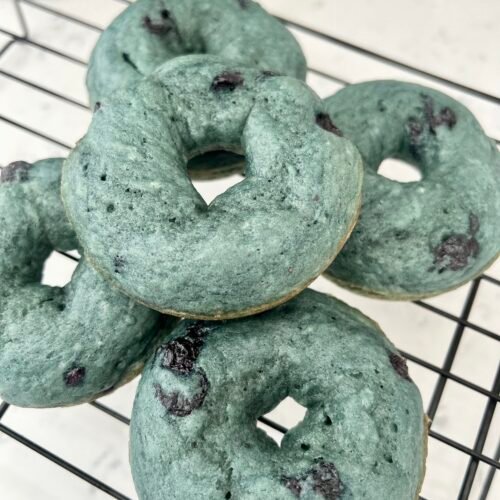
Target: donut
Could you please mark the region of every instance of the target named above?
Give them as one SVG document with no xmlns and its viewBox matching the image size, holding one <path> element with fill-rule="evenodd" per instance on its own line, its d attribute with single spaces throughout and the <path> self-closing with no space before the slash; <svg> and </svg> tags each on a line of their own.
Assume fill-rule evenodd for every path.
<svg viewBox="0 0 500 500">
<path fill-rule="evenodd" d="M 341 136 L 324 110 L 321 100 L 301 81 L 227 63 L 213 56 L 192 55 L 176 58 L 166 63 L 132 90 L 128 89 L 94 115 L 88 132 L 68 158 L 63 169 L 62 192 L 66 210 L 90 263 L 118 288 L 137 301 L 166 314 L 201 319 L 227 319 L 256 313 L 273 307 L 297 294 L 331 263 L 353 228 L 359 208 L 362 177 L 361 159 L 355 147 Z M 185 160 L 198 151 L 208 149 L 222 143 L 228 150 L 244 147 L 247 161 L 246 178 L 219 196 L 208 206 L 194 188 L 187 172 Z"/>
<path fill-rule="evenodd" d="M 192 54 L 212 54 L 239 64 L 256 66 L 260 69 L 304 79 L 306 72 L 305 58 L 296 40 L 284 26 L 256 3 L 250 0 L 138 0 L 117 17 L 101 35 L 91 55 L 87 77 L 87 85 L 92 106 L 104 101 L 122 87 L 133 84 L 151 73 L 163 63 L 178 56 Z"/>
<path fill-rule="evenodd" d="M 100 37 L 91 57 L 87 77 L 87 84 L 91 106 L 99 106 L 113 96 L 116 91 L 124 86 L 136 83 L 144 76 L 151 74 L 162 63 L 180 55 L 195 54 L 212 54 L 239 64 L 256 66 L 261 69 L 295 77 L 304 80 L 306 73 L 306 60 L 298 44 L 286 27 L 256 3 L 248 0 L 138 0 L 113 21 Z M 244 166 L 244 159 L 235 152 L 227 152 L 222 150 L 203 154 L 191 160 L 189 166 L 193 178 L 202 179 L 210 178 L 241 170 Z"/>
<path fill-rule="evenodd" d="M 307 289 L 292 301 L 258 316 L 223 322 L 183 320 L 166 336 L 146 366 L 137 391 L 131 422 L 130 458 L 135 486 L 141 500 L 172 499 L 329 499 L 358 499 L 411 500 L 417 498 L 424 471 L 427 429 L 419 391 L 410 378 L 406 363 L 376 324 L 358 311 L 331 297 Z M 255 425 L 257 418 L 271 410 L 288 396 L 308 409 L 304 420 L 285 434 L 280 447 Z"/>
<path fill-rule="evenodd" d="M 380 298 L 410 300 L 436 295 L 454 289 L 479 275 L 498 257 L 500 250 L 500 155 L 493 141 L 488 138 L 475 118 L 464 106 L 440 92 L 414 84 L 394 81 L 374 81 L 348 86 L 326 100 L 325 105 L 335 123 L 358 148 L 363 158 L 365 175 L 361 216 L 351 238 L 325 274 L 339 284 L 360 293 Z M 400 159 L 418 168 L 424 178 L 416 182 L 402 183 L 377 175 L 378 166 L 387 158 Z"/>
<path fill-rule="evenodd" d="M 161 324 L 172 330 L 174 320 L 134 303 L 127 297 L 111 289 L 104 279 L 82 259 L 69 283 L 64 288 L 47 286 L 40 284 L 44 262 L 53 249 L 70 250 L 78 247 L 74 232 L 66 220 L 59 194 L 62 159 L 50 159 L 35 163 L 15 162 L 0 170 L 0 398 L 15 405 L 29 407 L 48 407 L 72 405 L 92 400 L 111 391 L 129 380 L 139 372 L 148 356 L 154 351 Z"/>
</svg>

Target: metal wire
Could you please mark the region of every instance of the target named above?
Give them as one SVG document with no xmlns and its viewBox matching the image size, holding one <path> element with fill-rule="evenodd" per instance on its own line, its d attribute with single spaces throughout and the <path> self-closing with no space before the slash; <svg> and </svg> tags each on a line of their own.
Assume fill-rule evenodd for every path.
<svg viewBox="0 0 500 500">
<path fill-rule="evenodd" d="M 463 324 L 458 324 L 451 342 L 448 349 L 443 366 L 443 371 L 446 372 L 450 371 L 464 333 L 464 328 Z M 432 396 L 430 404 L 427 413 L 432 421 L 435 417 L 439 403 L 443 394 L 447 379 L 441 374 Z M 472 282 L 472 285 L 467 296 L 460 319 L 464 322 L 469 317 L 479 286 L 481 280 L 477 279 Z"/>
<path fill-rule="evenodd" d="M 100 490 L 117 499 L 124 500 L 128 500 L 130 499 L 113 488 L 75 466 L 66 461 L 48 450 L 22 435 L 16 432 L 10 428 L 0 423 L 0 431 L 6 435 L 27 447 L 56 464 L 92 485 Z"/>
<path fill-rule="evenodd" d="M 436 416 L 448 379 L 482 395 L 488 399 L 486 404 L 473 448 L 469 448 L 431 428 L 429 433 L 430 439 L 435 439 L 468 456 L 469 461 L 463 478 L 458 500 L 468 500 L 478 467 L 481 462 L 490 466 L 479 496 L 480 500 L 486 500 L 492 484 L 496 470 L 500 468 L 500 441 L 493 457 L 486 456 L 483 451 L 496 407 L 500 400 L 500 364 L 491 391 L 454 374 L 451 370 L 466 329 L 477 334 L 483 335 L 500 342 L 500 332 L 495 332 L 469 321 L 481 282 L 485 281 L 495 286 L 500 286 L 500 280 L 488 275 L 483 275 L 472 282 L 459 317 L 423 301 L 414 301 L 415 305 L 455 323 L 455 331 L 451 340 L 442 366 L 436 366 L 410 353 L 402 351 L 403 355 L 412 362 L 439 375 L 428 409 L 428 415 L 432 418 Z M 476 89 L 384 56 L 376 52 L 283 18 L 278 18 L 288 26 L 353 52 L 439 83 L 495 104 L 500 104 L 500 98 Z M 0 50 L 0 57 L 4 56 L 15 44 L 26 44 L 76 64 L 84 66 L 86 61 L 38 42 L 30 37 L 29 25 L 23 12 L 23 4 L 96 32 L 102 31 L 99 27 L 50 7 L 36 3 L 32 0 L 13 0 L 23 35 L 19 35 L 2 28 L 1 33 L 11 38 Z M 128 500 L 128 497 L 59 457 L 48 450 L 15 431 L 1 422 L 10 407 L 8 403 L 1 403 L 0 407 L 0 432 L 15 440 L 114 498 Z M 18 83 L 37 90 L 78 108 L 88 108 L 84 103 L 13 74 L 7 70 L 1 68 L 0 75 Z M 66 150 L 70 150 L 72 146 L 58 139 L 1 114 L 0 120 Z M 127 417 L 99 402 L 92 402 L 91 406 L 122 423 L 127 425 L 131 422 Z M 349 85 L 344 79 L 315 68 L 309 68 L 310 72 L 341 85 Z M 265 417 L 260 417 L 260 422 L 283 434 L 288 431 L 285 427 Z M 68 253 L 60 252 L 64 256 L 74 261 L 79 259 Z M 130 4 L 129 0 L 116 0 L 124 4 Z M 420 500 L 432 500 L 421 497 Z M 499 144 L 500 140 L 494 139 Z"/>
<path fill-rule="evenodd" d="M 483 450 L 491 423 L 495 411 L 496 403 L 490 398 L 486 407 L 480 426 L 474 447 L 474 451 L 479 452 Z M 471 490 L 479 463 L 478 461 L 471 458 L 469 461 L 468 467 L 462 483 L 460 495 L 463 498 L 468 498 L 469 494 Z M 500 365 L 496 374 L 493 388 L 493 392 L 497 393 L 500 392 Z"/>
<path fill-rule="evenodd" d="M 282 17 L 275 16 L 287 25 L 326 41 L 327 42 L 347 49 L 353 52 L 358 53 L 383 63 L 429 79 L 478 97 L 496 104 L 500 104 L 500 98 L 440 76 L 391 58 L 366 48 L 354 44 L 328 34 L 323 33 L 311 28 Z"/>
</svg>

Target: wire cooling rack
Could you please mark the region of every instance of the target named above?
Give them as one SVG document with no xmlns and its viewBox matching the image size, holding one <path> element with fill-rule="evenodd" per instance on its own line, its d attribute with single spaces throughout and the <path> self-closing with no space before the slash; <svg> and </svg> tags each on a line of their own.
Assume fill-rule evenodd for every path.
<svg viewBox="0 0 500 500">
<path fill-rule="evenodd" d="M 486 397 L 486 402 L 473 445 L 467 446 L 445 433 L 430 429 L 429 438 L 455 450 L 468 458 L 459 489 L 458 498 L 464 500 L 469 499 L 480 466 L 487 467 L 476 495 L 479 500 L 490 499 L 496 471 L 500 468 L 500 436 L 494 436 L 496 446 L 493 453 L 485 454 L 484 450 L 500 395 L 500 365 L 497 366 L 493 384 L 489 389 L 455 373 L 452 369 L 467 330 L 478 336 L 484 336 L 498 343 L 500 339 L 500 332 L 483 326 L 470 319 L 481 285 L 500 287 L 500 280 L 490 275 L 482 275 L 471 283 L 462 303 L 460 312 L 454 313 L 425 301 L 413 302 L 428 314 L 442 317 L 454 324 L 454 330 L 448 341 L 444 361 L 439 365 L 430 362 L 415 354 L 402 350 L 403 355 L 413 364 L 436 375 L 436 381 L 428 402 L 427 413 L 431 420 L 437 415 L 445 390 L 450 381 Z M 388 68 L 390 74 L 404 72 L 406 77 L 418 81 L 425 81 L 450 92 L 458 92 L 479 106 L 483 103 L 500 104 L 500 98 L 495 96 L 398 61 L 324 33 L 319 32 L 289 20 L 279 18 L 288 26 L 314 44 L 317 40 L 334 48 L 346 51 L 354 57 L 360 56 Z M 0 27 L 0 61 L 18 45 L 31 47 L 84 69 L 87 61 L 34 36 L 25 12 L 27 6 L 56 17 L 61 22 L 89 30 L 98 34 L 101 28 L 81 18 L 75 17 L 61 8 L 61 3 L 47 4 L 29 0 L 0 0 L 12 2 L 12 15 L 16 16 L 21 32 Z M 9 409 L 9 403 L 0 403 L 0 432 L 114 498 L 129 499 L 124 494 L 15 430 L 1 421 Z M 0 76 L 22 86 L 30 88 L 64 102 L 74 109 L 88 109 L 85 103 L 64 93 L 55 91 L 36 78 L 22 76 L 0 66 Z M 21 130 L 34 140 L 42 140 L 57 147 L 58 151 L 71 149 L 69 142 L 33 127 L 11 116 L 4 115 L 0 105 L 0 123 Z M 338 87 L 349 84 L 347 80 L 319 67 L 310 67 L 310 75 L 325 82 L 331 82 Z M 92 402 L 91 405 L 111 418 L 128 426 L 129 418 L 100 402 Z M 280 433 L 284 433 L 288 430 L 282 425 L 266 417 L 261 417 L 261 422 Z M 129 4 L 128 0 L 114 0 L 115 3 Z M 69 259 L 78 260 L 74 255 L 64 254 Z M 422 497 L 421 500 L 433 500 L 432 496 Z M 0 473 L 0 493 L 2 488 Z"/>
</svg>

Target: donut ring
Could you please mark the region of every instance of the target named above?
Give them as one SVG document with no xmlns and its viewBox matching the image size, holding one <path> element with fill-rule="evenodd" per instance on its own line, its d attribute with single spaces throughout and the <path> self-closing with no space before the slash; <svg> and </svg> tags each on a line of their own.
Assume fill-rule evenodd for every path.
<svg viewBox="0 0 500 500">
<path fill-rule="evenodd" d="M 362 214 L 352 236 L 327 272 L 328 276 L 341 285 L 363 294 L 390 299 L 415 299 L 439 294 L 457 287 L 479 275 L 498 257 L 500 250 L 500 155 L 494 143 L 486 135 L 474 117 L 464 106 L 439 92 L 414 84 L 392 81 L 377 81 L 348 86 L 326 100 L 325 104 L 335 122 L 347 137 L 359 148 L 365 165 Z M 403 184 L 377 175 L 377 168 L 383 160 L 390 157 L 401 159 L 419 168 L 423 176 L 422 181 Z"/>
<path fill-rule="evenodd" d="M 136 375 L 156 344 L 160 321 L 172 328 L 173 320 L 134 303 L 126 297 L 116 292 L 82 259 L 71 280 L 64 288 L 40 285 L 44 261 L 53 249 L 68 250 L 78 248 L 75 236 L 65 217 L 59 194 L 62 159 L 52 159 L 34 163 L 16 162 L 1 169 L 0 202 L 0 398 L 17 406 L 36 407 L 49 407 L 71 405 L 95 399 L 125 383 Z"/>
<path fill-rule="evenodd" d="M 360 201 L 362 161 L 352 143 L 334 134 L 335 127 L 323 110 L 321 101 L 303 82 L 287 77 L 278 77 L 252 69 L 236 67 L 209 56 L 186 56 L 168 62 L 131 91 L 127 91 L 95 114 L 88 133 L 66 161 L 63 174 L 62 191 L 66 209 L 90 263 L 123 291 L 137 301 L 162 312 L 178 316 L 208 319 L 224 319 L 252 314 L 271 308 L 295 295 L 328 266 L 347 238 L 355 222 Z M 245 179 L 215 199 L 208 207 L 193 187 L 186 170 L 186 159 L 198 151 L 209 148 L 215 144 L 223 144 L 228 150 L 244 146 L 248 163 Z"/>
<path fill-rule="evenodd" d="M 230 499 L 341 499 L 382 498 L 386 500 L 410 500 L 417 498 L 424 472 L 427 430 L 419 391 L 409 377 L 406 363 L 375 323 L 356 310 L 329 296 L 307 290 L 291 301 L 261 315 L 222 323 L 182 321 L 171 335 L 165 336 L 154 357 L 147 363 L 136 395 L 131 422 L 131 467 L 140 500 L 156 500 L 160 492 L 167 492 L 170 500 L 191 498 Z M 288 395 L 309 409 L 303 421 L 285 434 L 280 447 L 256 426 L 256 419 L 271 410 Z"/>
<path fill-rule="evenodd" d="M 304 79 L 306 74 L 306 62 L 298 43 L 285 27 L 256 3 L 248 0 L 138 0 L 117 17 L 101 35 L 90 59 L 87 82 L 91 103 L 101 102 L 125 86 L 133 84 L 151 73 L 163 63 L 178 56 L 198 53 L 217 55 L 238 65 L 254 65 L 258 68 Z"/>
<path fill-rule="evenodd" d="M 91 105 L 104 102 L 121 88 L 138 82 L 142 77 L 150 74 L 161 64 L 177 56 L 198 53 L 217 55 L 234 63 L 255 66 L 260 69 L 304 79 L 306 74 L 306 60 L 298 44 L 286 28 L 257 4 L 249 0 L 138 0 L 117 17 L 102 34 L 91 56 L 87 78 L 87 84 Z M 219 151 L 213 154 L 205 154 L 188 164 L 194 178 L 208 178 L 243 169 L 244 160 L 233 152 Z"/>
</svg>

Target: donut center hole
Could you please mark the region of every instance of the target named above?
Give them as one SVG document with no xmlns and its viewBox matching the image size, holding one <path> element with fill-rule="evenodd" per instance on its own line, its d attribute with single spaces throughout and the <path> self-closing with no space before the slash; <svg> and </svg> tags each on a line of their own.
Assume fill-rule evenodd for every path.
<svg viewBox="0 0 500 500">
<path fill-rule="evenodd" d="M 70 282 L 74 272 L 78 264 L 78 262 L 67 256 L 55 251 L 53 251 L 45 261 L 43 269 L 41 284 L 49 286 L 59 287 L 63 287 Z M 77 258 L 77 252 L 72 252 L 69 254 L 76 258 Z"/>
<path fill-rule="evenodd" d="M 423 177 L 421 171 L 415 166 L 398 159 L 389 158 L 382 161 L 377 170 L 377 174 L 388 179 L 402 183 L 418 182 L 422 180 Z"/>
<path fill-rule="evenodd" d="M 307 412 L 307 408 L 301 405 L 291 397 L 285 397 L 274 409 L 259 418 L 256 423 L 257 427 L 261 429 L 269 436 L 280 446 L 285 433 L 291 430 L 302 422 Z"/>
<path fill-rule="evenodd" d="M 244 168 L 245 157 L 241 155 L 225 150 L 217 150 L 200 154 L 191 158 L 188 162 L 188 172 L 194 187 L 208 206 L 218 196 L 226 191 L 233 186 L 243 181 L 245 176 L 242 176 Z"/>
<path fill-rule="evenodd" d="M 212 169 L 216 171 L 231 170 L 233 166 L 244 163 L 244 156 L 238 154 L 227 150 L 219 149 L 220 150 L 208 151 L 197 155 L 188 160 L 187 166 L 190 173 L 194 178 L 197 174 L 201 174 L 207 170 L 207 165 L 212 165 Z"/>
</svg>

